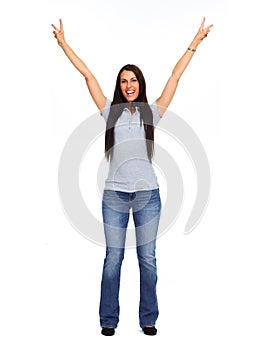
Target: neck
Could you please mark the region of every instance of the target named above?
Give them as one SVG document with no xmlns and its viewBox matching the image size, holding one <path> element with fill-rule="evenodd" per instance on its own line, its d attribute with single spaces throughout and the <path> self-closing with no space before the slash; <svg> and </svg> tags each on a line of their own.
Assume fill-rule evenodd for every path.
<svg viewBox="0 0 270 350">
<path fill-rule="evenodd" d="M 134 102 L 128 102 L 128 108 L 132 114 L 134 114 L 136 110 L 135 105 L 134 107 Z"/>
</svg>

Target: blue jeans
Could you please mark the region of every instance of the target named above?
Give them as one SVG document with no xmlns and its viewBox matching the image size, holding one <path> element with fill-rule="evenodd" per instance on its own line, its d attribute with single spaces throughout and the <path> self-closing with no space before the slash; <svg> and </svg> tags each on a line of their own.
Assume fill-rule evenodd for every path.
<svg viewBox="0 0 270 350">
<path fill-rule="evenodd" d="M 140 289 L 139 322 L 141 327 L 155 325 L 159 312 L 156 292 L 157 274 L 155 251 L 156 249 L 156 240 L 161 210 L 161 203 L 159 189 L 145 191 L 139 191 L 131 193 L 108 190 L 104 190 L 102 204 L 102 210 L 105 236 L 106 240 L 106 256 L 104 262 L 101 286 L 100 313 L 100 321 L 101 327 L 111 327 L 116 328 L 119 321 L 119 299 L 120 277 L 121 267 L 124 256 L 126 238 L 126 234 L 130 209 L 132 210 L 136 236 L 136 247 L 140 273 Z"/>
</svg>

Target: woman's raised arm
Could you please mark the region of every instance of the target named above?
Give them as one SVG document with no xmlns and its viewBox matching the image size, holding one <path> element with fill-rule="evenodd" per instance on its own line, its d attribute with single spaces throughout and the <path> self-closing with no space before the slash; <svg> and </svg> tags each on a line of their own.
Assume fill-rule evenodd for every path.
<svg viewBox="0 0 270 350">
<path fill-rule="evenodd" d="M 53 33 L 57 41 L 59 46 L 61 47 L 68 58 L 75 67 L 85 78 L 87 86 L 93 100 L 100 111 L 103 111 L 106 103 L 106 98 L 103 93 L 96 79 L 92 73 L 88 68 L 84 62 L 80 59 L 66 42 L 65 40 L 62 20 L 60 18 L 60 29 L 58 29 L 53 23 L 52 26 L 54 29 Z"/>
<path fill-rule="evenodd" d="M 178 85 L 178 83 L 182 75 L 192 58 L 198 46 L 207 35 L 210 31 L 210 30 L 213 25 L 210 25 L 205 28 L 204 29 L 205 19 L 204 17 L 203 20 L 198 31 L 190 45 L 183 55 L 179 60 L 175 66 L 173 70 L 172 74 L 167 82 L 161 95 L 156 101 L 158 108 L 160 116 L 164 114 L 170 103 L 174 95 Z"/>
</svg>

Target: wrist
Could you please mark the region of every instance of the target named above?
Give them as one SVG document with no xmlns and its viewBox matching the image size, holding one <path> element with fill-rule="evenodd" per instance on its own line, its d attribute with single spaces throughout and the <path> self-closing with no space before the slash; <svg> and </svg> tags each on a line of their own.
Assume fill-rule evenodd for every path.
<svg viewBox="0 0 270 350">
<path fill-rule="evenodd" d="M 58 43 L 61 48 L 63 49 L 69 45 L 64 41 L 59 41 Z"/>
<path fill-rule="evenodd" d="M 194 39 L 191 43 L 190 42 L 189 48 L 196 50 L 197 50 L 199 43 L 198 41 Z"/>
</svg>

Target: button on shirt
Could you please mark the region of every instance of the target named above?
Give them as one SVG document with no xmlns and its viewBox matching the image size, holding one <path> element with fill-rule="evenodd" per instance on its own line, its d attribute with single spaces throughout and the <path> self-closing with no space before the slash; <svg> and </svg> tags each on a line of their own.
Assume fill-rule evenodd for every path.
<svg viewBox="0 0 270 350">
<path fill-rule="evenodd" d="M 147 147 L 143 122 L 140 126 L 140 112 L 139 107 L 136 107 L 136 111 L 133 115 L 128 108 L 125 108 L 115 124 L 114 133 L 115 140 L 113 150 L 113 156 L 110 162 L 108 177 L 105 181 L 105 190 L 110 190 L 128 192 L 132 192 L 159 188 L 158 182 L 152 163 L 149 161 L 147 153 Z M 150 107 L 151 107 L 153 114 L 153 121 L 154 127 L 157 125 L 160 119 L 155 101 Z M 106 104 L 103 113 L 101 114 L 105 121 L 107 121 L 110 111 L 111 101 L 106 98 Z"/>
</svg>

